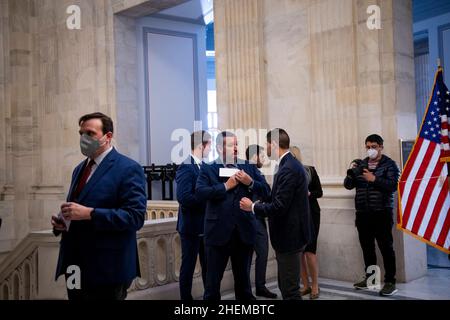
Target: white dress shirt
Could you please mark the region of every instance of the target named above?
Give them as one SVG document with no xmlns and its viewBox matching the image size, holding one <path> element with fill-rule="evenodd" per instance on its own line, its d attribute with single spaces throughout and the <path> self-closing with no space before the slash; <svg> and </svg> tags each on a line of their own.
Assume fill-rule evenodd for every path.
<svg viewBox="0 0 450 320">
<path fill-rule="evenodd" d="M 106 150 L 94 159 L 94 163 L 91 169 L 91 171 L 89 176 L 86 182 L 87 183 L 90 179 L 96 170 L 107 155 L 112 151 L 113 147 L 112 146 Z M 88 162 L 89 164 L 89 161 Z"/>
<path fill-rule="evenodd" d="M 203 161 L 198 158 L 193 154 L 191 154 L 191 156 L 194 160 L 194 161 L 198 167 L 200 169 L 202 162 Z"/>
</svg>

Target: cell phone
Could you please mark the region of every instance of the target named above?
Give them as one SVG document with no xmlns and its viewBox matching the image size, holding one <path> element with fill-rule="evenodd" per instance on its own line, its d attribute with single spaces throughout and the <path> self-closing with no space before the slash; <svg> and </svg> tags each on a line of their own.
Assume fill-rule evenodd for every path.
<svg viewBox="0 0 450 320">
<path fill-rule="evenodd" d="M 55 222 L 55 223 L 59 224 L 64 225 L 64 220 L 62 218 L 58 217 L 53 217 L 53 219 Z"/>
</svg>

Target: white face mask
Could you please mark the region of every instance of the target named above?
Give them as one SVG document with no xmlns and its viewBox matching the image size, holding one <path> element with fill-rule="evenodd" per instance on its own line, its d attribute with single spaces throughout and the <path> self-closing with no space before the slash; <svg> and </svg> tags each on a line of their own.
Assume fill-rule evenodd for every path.
<svg viewBox="0 0 450 320">
<path fill-rule="evenodd" d="M 368 150 L 367 151 L 367 156 L 371 159 L 373 160 L 377 158 L 378 154 L 378 151 L 375 149 L 370 149 Z"/>
<path fill-rule="evenodd" d="M 102 145 L 104 143 L 100 142 L 100 141 L 103 137 L 97 140 L 98 139 L 93 138 L 88 135 L 84 133 L 80 137 L 80 145 L 81 153 L 86 156 L 92 159 L 94 154 L 95 154 Z"/>
</svg>

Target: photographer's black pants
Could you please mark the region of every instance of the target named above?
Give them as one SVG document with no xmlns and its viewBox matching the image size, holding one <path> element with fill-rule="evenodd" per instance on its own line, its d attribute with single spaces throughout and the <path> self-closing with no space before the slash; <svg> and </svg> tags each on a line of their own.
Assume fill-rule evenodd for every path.
<svg viewBox="0 0 450 320">
<path fill-rule="evenodd" d="M 387 209 L 382 211 L 360 211 L 356 212 L 356 219 L 355 223 L 358 231 L 360 244 L 362 249 L 366 270 L 369 266 L 377 264 L 377 261 L 375 247 L 375 240 L 376 240 L 383 258 L 385 273 L 385 282 L 395 283 L 396 281 L 395 277 L 396 271 L 395 254 L 393 246 L 393 238 L 392 234 L 393 220 L 393 216 L 392 209 Z"/>
</svg>

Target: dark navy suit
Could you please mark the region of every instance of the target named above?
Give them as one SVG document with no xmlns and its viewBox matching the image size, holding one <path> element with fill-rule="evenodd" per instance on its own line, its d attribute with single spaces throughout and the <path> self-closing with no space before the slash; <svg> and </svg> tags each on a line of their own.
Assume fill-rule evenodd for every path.
<svg viewBox="0 0 450 320">
<path fill-rule="evenodd" d="M 67 201 L 72 201 L 85 206 L 94 208 L 94 212 L 91 220 L 72 221 L 68 232 L 63 230 L 56 273 L 56 279 L 61 275 L 65 274 L 68 266 L 73 265 L 79 266 L 81 271 L 81 290 L 99 287 L 104 287 L 130 283 L 135 277 L 140 275 L 137 247 L 136 233 L 143 225 L 145 218 L 147 200 L 145 186 L 145 178 L 142 167 L 134 161 L 120 154 L 113 148 L 106 156 L 97 168 L 76 199 L 72 199 L 72 194 L 86 164 L 87 160 L 78 165 L 73 172 L 71 185 Z"/>
<path fill-rule="evenodd" d="M 236 300 L 249 300 L 253 298 L 251 290 L 249 268 L 252 250 L 256 236 L 256 220 L 254 214 L 240 210 L 239 203 L 242 197 L 247 197 L 252 199 L 263 198 L 269 196 L 270 188 L 255 165 L 251 164 L 247 161 L 239 160 L 236 168 L 243 170 L 252 177 L 254 184 L 250 187 L 240 184 L 233 189 L 227 191 L 224 184 L 229 178 L 219 176 L 219 170 L 225 166 L 218 160 L 209 165 L 202 166 L 197 182 L 196 189 L 197 196 L 207 201 L 205 216 L 205 244 L 207 268 L 207 276 L 204 300 L 220 300 L 220 284 L 229 258 L 231 257 Z"/>
<path fill-rule="evenodd" d="M 271 196 L 271 202 L 259 202 L 255 204 L 254 211 L 257 215 L 269 218 L 269 227 L 271 243 L 275 251 L 276 255 L 278 271 L 278 282 L 280 290 L 284 299 L 302 299 L 299 291 L 300 263 L 300 253 L 313 238 L 313 231 L 312 220 L 310 212 L 308 194 L 308 182 L 305 169 L 301 163 L 294 158 L 290 152 L 283 156 L 279 164 L 279 168 L 274 177 L 274 181 Z"/>
<path fill-rule="evenodd" d="M 182 257 L 179 280 L 180 292 L 181 299 L 185 301 L 189 301 L 193 299 L 191 292 L 193 276 L 198 255 L 202 269 L 202 275 L 203 283 L 206 283 L 206 265 L 205 261 L 203 237 L 205 209 L 205 201 L 199 199 L 195 191 L 196 182 L 200 171 L 199 167 L 192 156 L 191 156 L 178 167 L 176 175 L 177 191 L 177 199 L 179 203 L 177 230 L 179 232 L 181 241 Z"/>
</svg>

